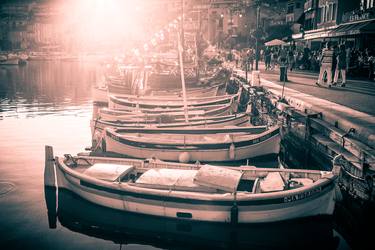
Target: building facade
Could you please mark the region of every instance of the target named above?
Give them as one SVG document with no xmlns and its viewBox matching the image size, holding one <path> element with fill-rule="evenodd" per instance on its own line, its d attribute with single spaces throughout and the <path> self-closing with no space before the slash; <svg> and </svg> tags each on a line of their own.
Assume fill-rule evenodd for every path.
<svg viewBox="0 0 375 250">
<path fill-rule="evenodd" d="M 323 41 L 331 41 L 335 43 L 340 43 L 344 41 L 352 47 L 359 47 L 364 45 L 362 34 L 366 33 L 368 35 L 373 32 L 362 27 L 362 31 L 354 25 L 348 25 L 349 23 L 362 22 L 371 22 L 371 15 L 373 8 L 365 9 L 363 6 L 370 7 L 372 2 L 361 0 L 342 1 L 338 0 L 306 0 L 304 6 L 304 24 L 300 32 L 293 35 L 293 39 L 304 44 L 313 49 L 318 49 Z"/>
</svg>

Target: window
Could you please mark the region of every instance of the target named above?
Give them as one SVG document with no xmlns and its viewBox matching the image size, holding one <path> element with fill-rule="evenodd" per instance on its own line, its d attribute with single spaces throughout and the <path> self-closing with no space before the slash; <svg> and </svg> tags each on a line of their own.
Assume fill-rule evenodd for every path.
<svg viewBox="0 0 375 250">
<path fill-rule="evenodd" d="M 288 5 L 287 8 L 287 14 L 293 13 L 294 7 L 293 5 Z"/>
<path fill-rule="evenodd" d="M 332 9 L 333 5 L 331 4 L 329 4 L 329 15 L 328 20 L 331 21 L 333 20 L 333 7 Z"/>
<path fill-rule="evenodd" d="M 332 20 L 336 20 L 336 4 L 334 4 L 336 3 L 332 4 L 333 13 Z"/>
<path fill-rule="evenodd" d="M 324 23 L 325 21 L 325 15 L 326 17 L 325 12 L 325 8 L 326 10 L 325 6 L 323 6 L 320 8 L 321 16 L 321 23 Z"/>
<path fill-rule="evenodd" d="M 298 9 L 301 8 L 301 3 L 297 2 L 296 5 L 297 10 Z"/>
</svg>

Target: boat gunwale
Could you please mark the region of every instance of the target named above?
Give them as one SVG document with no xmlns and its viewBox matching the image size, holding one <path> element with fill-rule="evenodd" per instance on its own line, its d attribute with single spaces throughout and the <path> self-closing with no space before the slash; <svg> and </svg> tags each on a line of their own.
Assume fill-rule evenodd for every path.
<svg viewBox="0 0 375 250">
<path fill-rule="evenodd" d="M 337 176 L 333 175 L 329 176 L 322 173 L 325 171 L 311 170 L 303 170 L 296 171 L 292 169 L 281 169 L 259 168 L 254 168 L 250 170 L 242 170 L 246 175 L 246 171 L 273 172 L 293 172 L 306 173 L 320 175 L 320 177 L 312 185 L 304 186 L 299 188 L 265 193 L 253 193 L 245 191 L 237 191 L 236 195 L 230 192 L 222 193 L 209 193 L 189 191 L 170 190 L 141 187 L 124 182 L 111 182 L 102 180 L 88 176 L 73 169 L 66 165 L 62 157 L 56 157 L 55 160 L 57 167 L 59 167 L 62 172 L 76 178 L 80 181 L 79 185 L 82 186 L 81 181 L 89 183 L 89 185 L 83 185 L 89 188 L 91 183 L 92 184 L 91 188 L 109 193 L 109 190 L 103 190 L 103 188 L 112 190 L 120 195 L 131 195 L 132 193 L 135 195 L 141 195 L 160 196 L 166 199 L 173 198 L 184 200 L 182 202 L 200 201 L 204 202 L 205 201 L 214 203 L 216 205 L 231 205 L 236 197 L 236 203 L 240 204 L 249 201 L 266 201 L 280 199 L 306 193 L 309 191 L 320 190 L 305 198 L 313 198 L 319 193 L 327 192 L 331 189 L 328 187 L 334 188 L 334 182 Z M 277 202 L 277 204 L 287 204 L 292 202 Z M 101 189 L 95 188 L 95 186 L 102 187 Z M 183 196 L 190 195 L 191 197 L 187 198 Z M 140 159 L 139 163 L 143 163 Z M 222 204 L 223 201 L 226 204 Z"/>
</svg>

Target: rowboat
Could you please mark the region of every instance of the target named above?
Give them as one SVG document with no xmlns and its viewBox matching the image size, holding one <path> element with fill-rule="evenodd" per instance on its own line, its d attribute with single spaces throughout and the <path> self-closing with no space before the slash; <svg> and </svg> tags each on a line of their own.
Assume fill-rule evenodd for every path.
<svg viewBox="0 0 375 250">
<path fill-rule="evenodd" d="M 173 71 L 167 70 L 169 71 L 155 72 L 151 72 L 149 76 L 148 83 L 149 86 L 153 88 L 176 88 L 181 86 L 181 80 L 180 73 L 177 71 Z M 198 80 L 198 78 L 194 75 L 185 75 L 185 80 L 187 85 L 189 86 L 193 86 L 197 84 Z"/>
<path fill-rule="evenodd" d="M 0 54 L 0 65 L 18 65 L 19 63 L 19 59 L 18 57 L 14 55 Z"/>
<path fill-rule="evenodd" d="M 179 98 L 165 98 L 161 99 L 160 97 L 155 98 L 133 97 L 135 96 L 126 98 L 110 95 L 108 107 L 112 109 L 132 110 L 143 109 L 166 108 L 184 108 L 184 102 Z M 196 107 L 212 105 L 227 104 L 238 100 L 240 94 L 229 95 L 214 96 L 202 98 L 191 98 L 187 99 L 186 104 L 189 107 Z"/>
<path fill-rule="evenodd" d="M 324 171 L 270 168 L 257 168 L 249 166 L 233 167 L 224 167 L 209 165 L 173 163 L 153 159 L 143 160 L 120 158 L 97 157 L 81 154 L 74 156 L 69 155 L 54 158 L 52 147 L 46 146 L 46 157 L 44 178 L 45 186 L 54 187 L 56 181 L 58 190 L 69 190 L 86 200 L 98 205 L 122 211 L 165 218 L 192 221 L 202 221 L 226 223 L 260 223 L 282 221 L 319 215 L 332 215 L 334 208 L 335 181 L 337 177 L 337 167 L 329 172 Z"/>
<path fill-rule="evenodd" d="M 187 122 L 182 118 L 173 119 L 167 120 L 169 119 L 161 120 L 158 116 L 150 117 L 145 117 L 141 118 L 134 116 L 129 115 L 129 117 L 120 121 L 107 121 L 99 119 L 92 120 L 90 121 L 91 129 L 92 134 L 95 135 L 97 133 L 101 134 L 105 128 L 113 128 L 111 129 L 122 128 L 175 128 L 186 127 L 184 128 L 195 127 L 206 127 L 229 126 L 244 126 L 249 125 L 249 115 L 245 113 L 238 114 L 218 116 L 193 117 Z"/>
<path fill-rule="evenodd" d="M 230 126 L 219 128 L 189 128 L 188 130 L 183 128 L 165 128 L 153 129 L 149 128 L 141 129 L 116 129 L 106 128 L 104 137 L 101 143 L 101 149 L 104 151 L 128 156 L 138 158 L 147 158 L 152 156 L 162 160 L 186 162 L 214 162 L 237 161 L 264 155 L 275 154 L 279 152 L 280 135 L 278 126 L 272 127 L 267 130 L 265 126 L 253 127 L 243 127 Z"/>
<path fill-rule="evenodd" d="M 122 120 L 126 119 L 130 115 L 136 115 L 141 117 L 148 116 L 148 117 L 153 116 L 164 117 L 162 116 L 184 117 L 185 111 L 182 107 L 176 108 L 159 108 L 161 107 L 153 108 L 136 108 L 132 107 L 126 109 L 116 110 L 108 108 L 104 108 L 100 109 L 98 113 L 100 118 L 104 120 L 112 120 L 110 121 L 118 120 Z M 212 105 L 199 106 L 195 107 L 188 107 L 187 112 L 189 117 L 200 116 L 206 116 L 223 115 L 230 114 L 237 111 L 237 106 L 234 102 L 226 104 Z"/>
<path fill-rule="evenodd" d="M 108 91 L 107 86 L 103 86 L 104 85 L 100 86 L 93 86 L 92 89 L 92 98 L 94 103 L 97 104 L 108 104 Z"/>
<path fill-rule="evenodd" d="M 214 96 L 218 95 L 219 91 L 225 84 L 226 83 L 220 83 L 222 84 L 218 84 L 210 86 L 194 87 L 186 89 L 186 93 L 188 97 L 199 97 Z M 169 96 L 182 97 L 183 94 L 181 89 L 171 89 L 163 90 L 151 89 L 148 95 L 151 96 L 158 96 L 156 97 L 163 96 Z"/>
</svg>

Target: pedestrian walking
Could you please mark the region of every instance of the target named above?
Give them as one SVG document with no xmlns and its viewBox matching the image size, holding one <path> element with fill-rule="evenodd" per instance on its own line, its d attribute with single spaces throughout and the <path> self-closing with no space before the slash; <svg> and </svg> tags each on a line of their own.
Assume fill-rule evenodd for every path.
<svg viewBox="0 0 375 250">
<path fill-rule="evenodd" d="M 324 81 L 323 80 L 325 74 L 326 74 L 328 87 L 331 87 L 332 73 L 333 52 L 333 51 L 331 48 L 331 44 L 329 41 L 326 43 L 326 47 L 324 48 L 322 52 L 321 63 L 320 71 L 318 80 L 316 83 L 316 85 L 321 86 L 321 85 Z"/>
<path fill-rule="evenodd" d="M 345 46 L 343 43 L 340 47 L 337 57 L 337 65 L 334 77 L 334 83 L 332 84 L 336 85 L 338 81 L 339 74 L 341 73 L 342 80 L 341 85 L 343 87 L 345 87 L 346 83 L 346 71 L 347 63 L 346 59 L 347 59 Z"/>
<path fill-rule="evenodd" d="M 331 70 L 332 70 L 331 76 L 334 76 L 335 76 L 335 74 L 337 66 L 337 58 L 339 51 L 338 46 L 336 45 L 334 46 L 333 47 L 333 53 L 332 62 L 332 66 Z M 334 81 L 333 77 L 331 79 L 331 84 L 333 84 L 333 79 Z"/>
<path fill-rule="evenodd" d="M 290 48 L 288 52 L 288 62 L 290 69 L 290 71 L 292 71 L 294 67 L 294 54 L 292 48 Z"/>
<path fill-rule="evenodd" d="M 275 50 L 272 51 L 271 64 L 271 70 L 273 70 L 276 66 L 278 55 L 277 51 Z"/>
<path fill-rule="evenodd" d="M 269 70 L 271 66 L 270 63 L 271 65 L 271 52 L 269 48 L 267 47 L 264 54 L 265 62 L 265 70 Z"/>
<path fill-rule="evenodd" d="M 249 67 L 251 71 L 253 70 L 254 58 L 254 54 L 252 50 L 249 50 L 247 54 L 247 58 Z"/>
<path fill-rule="evenodd" d="M 374 52 L 372 51 L 369 55 L 369 60 L 368 58 L 369 64 L 369 80 L 372 81 L 374 80 L 374 70 L 375 66 L 374 68 L 375 61 Z"/>
</svg>

